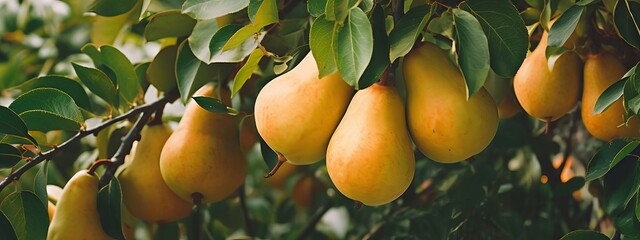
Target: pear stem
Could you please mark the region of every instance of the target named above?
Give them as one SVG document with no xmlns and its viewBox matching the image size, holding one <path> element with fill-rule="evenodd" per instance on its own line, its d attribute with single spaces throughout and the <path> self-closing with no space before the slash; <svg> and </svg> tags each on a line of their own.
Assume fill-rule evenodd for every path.
<svg viewBox="0 0 640 240">
<path fill-rule="evenodd" d="M 549 133 L 551 130 L 551 126 L 552 122 L 551 121 L 551 117 L 549 117 L 544 119 L 545 123 L 545 127 L 544 132 L 545 135 Z"/>
<path fill-rule="evenodd" d="M 98 167 L 104 165 L 108 165 L 112 163 L 113 162 L 109 159 L 101 159 L 96 161 L 89 167 L 88 172 L 89 174 L 94 175 Z"/>
<path fill-rule="evenodd" d="M 354 208 L 356 209 L 360 209 L 363 205 L 364 204 L 360 201 L 356 200 L 354 202 Z"/>
<path fill-rule="evenodd" d="M 203 194 L 196 192 L 191 195 L 192 197 L 193 203 L 194 205 L 192 209 L 193 229 L 193 236 L 195 240 L 198 240 L 202 239 L 202 227 L 203 219 L 201 215 L 201 210 Z"/>
<path fill-rule="evenodd" d="M 278 161 L 274 167 L 273 167 L 271 171 L 264 176 L 264 178 L 268 178 L 274 175 L 283 164 L 287 161 L 286 157 L 283 157 L 285 156 L 278 152 L 277 153 L 278 157 Z"/>
<path fill-rule="evenodd" d="M 161 106 L 164 106 L 166 103 L 175 101 L 179 96 L 179 92 L 175 91 L 167 94 L 154 102 L 138 106 L 123 114 L 110 119 L 91 129 L 87 130 L 82 129 L 72 137 L 63 143 L 52 149 L 44 153 L 39 154 L 31 160 L 27 162 L 15 171 L 8 175 L 5 179 L 0 182 L 0 192 L 12 182 L 18 180 L 22 174 L 42 162 L 52 158 L 59 153 L 64 151 L 76 142 L 85 137 L 93 134 L 95 135 L 102 130 L 116 123 L 124 120 L 131 116 L 138 114 L 142 112 L 150 111 Z"/>
</svg>

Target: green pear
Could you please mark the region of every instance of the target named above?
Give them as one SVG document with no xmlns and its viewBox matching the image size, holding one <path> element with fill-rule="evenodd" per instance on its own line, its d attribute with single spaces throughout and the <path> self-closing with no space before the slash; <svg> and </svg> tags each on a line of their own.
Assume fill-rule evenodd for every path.
<svg viewBox="0 0 640 240">
<path fill-rule="evenodd" d="M 311 164 L 321 160 L 325 157 L 328 144 L 332 134 L 340 121 L 355 90 L 347 85 L 337 72 L 328 76 L 318 79 L 319 73 L 316 62 L 310 52 L 294 69 L 272 80 L 258 94 L 255 105 L 255 120 L 258 133 L 273 150 L 283 155 L 289 163 L 296 165 Z"/>
<path fill-rule="evenodd" d="M 386 86 L 375 84 L 356 93 L 348 107 L 347 111 L 332 137 L 328 146 L 326 163 L 328 173 L 332 181 L 341 193 L 350 198 L 366 205 L 375 206 L 388 203 L 399 197 L 409 186 L 413 178 L 415 169 L 415 160 L 410 139 L 406 126 L 404 105 L 398 91 L 392 86 Z"/>
</svg>

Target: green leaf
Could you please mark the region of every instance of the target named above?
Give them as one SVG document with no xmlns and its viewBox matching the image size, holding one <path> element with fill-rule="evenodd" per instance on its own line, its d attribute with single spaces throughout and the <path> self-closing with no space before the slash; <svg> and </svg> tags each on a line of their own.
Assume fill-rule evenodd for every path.
<svg viewBox="0 0 640 240">
<path fill-rule="evenodd" d="M 635 171 L 632 172 L 629 177 L 632 179 L 629 189 L 630 189 L 625 199 L 624 204 L 623 206 L 626 208 L 633 198 L 637 194 L 640 189 L 640 164 L 636 163 L 636 166 Z"/>
<path fill-rule="evenodd" d="M 24 122 L 18 115 L 18 114 L 11 109 L 0 105 L 0 134 L 6 134 L 19 137 L 22 137 L 27 139 L 34 144 L 37 144 L 37 141 L 33 137 L 29 135 L 27 126 Z"/>
<path fill-rule="evenodd" d="M 549 23 L 553 15 L 557 9 L 558 7 L 559 0 L 545 0 L 544 2 L 544 6 L 542 10 L 542 14 L 540 16 L 540 24 L 543 28 L 545 30 L 549 30 Z"/>
<path fill-rule="evenodd" d="M 173 90 L 177 87 L 176 73 L 175 64 L 176 66 L 177 51 L 178 47 L 176 45 L 172 45 L 164 48 L 160 50 L 153 60 L 149 66 L 147 70 L 146 75 L 150 84 L 151 84 L 159 90 L 165 92 L 169 92 Z"/>
<path fill-rule="evenodd" d="M 604 211 L 610 214 L 621 211 L 624 211 L 633 195 L 638 191 L 638 182 L 637 177 L 640 172 L 640 162 L 634 157 L 629 157 L 625 159 L 608 173 L 603 177 L 603 186 L 602 207 Z"/>
<path fill-rule="evenodd" d="M 148 88 L 149 84 L 146 74 L 150 64 L 150 62 L 144 62 L 146 63 L 141 63 L 134 66 L 134 72 L 135 70 L 137 76 L 143 92 L 146 92 Z"/>
<path fill-rule="evenodd" d="M 219 114 L 226 114 L 235 115 L 239 112 L 238 111 L 232 108 L 226 106 L 220 99 L 208 97 L 196 96 L 198 97 L 193 97 L 194 100 L 199 106 L 208 111 Z"/>
<path fill-rule="evenodd" d="M 196 23 L 192 32 L 188 39 L 188 43 L 195 56 L 199 59 L 204 62 L 209 63 L 211 58 L 212 53 L 209 49 L 212 42 L 212 37 L 219 32 L 217 21 L 214 17 L 214 19 L 204 20 L 200 20 Z M 232 34 L 240 28 L 239 26 L 237 29 L 226 38 L 220 47 L 226 43 Z M 229 27 L 234 25 L 228 25 Z"/>
<path fill-rule="evenodd" d="M 607 109 L 623 95 L 623 88 L 626 81 L 624 79 L 618 81 L 607 88 L 598 98 L 594 107 L 593 114 L 599 114 L 603 112 Z"/>
<path fill-rule="evenodd" d="M 64 92 L 71 96 L 74 100 L 77 105 L 82 108 L 89 111 L 91 110 L 91 107 L 89 99 L 83 87 L 76 81 L 63 76 L 57 76 L 52 75 L 48 76 L 44 76 L 32 79 L 17 87 L 25 92 L 37 88 L 44 87 L 55 88 Z"/>
<path fill-rule="evenodd" d="M 601 233 L 595 231 L 587 230 L 577 230 L 566 234 L 559 240 L 609 240 L 609 238 L 605 235 Z"/>
<path fill-rule="evenodd" d="M 100 220 L 102 227 L 108 235 L 114 238 L 119 239 L 124 239 L 124 236 L 122 235 L 121 222 L 121 212 L 122 196 L 119 181 L 117 178 L 113 178 L 109 184 L 101 189 L 98 193 L 97 199 L 98 211 L 100 216 Z"/>
<path fill-rule="evenodd" d="M 586 177 L 586 181 L 591 181 L 601 177 L 605 175 L 613 166 L 614 159 L 622 159 L 631 152 L 635 148 L 634 145 L 638 147 L 638 141 L 633 141 L 629 142 L 622 139 L 615 139 L 607 144 L 602 148 L 593 156 L 588 165 L 587 170 Z M 618 162 L 621 160 L 615 160 Z"/>
<path fill-rule="evenodd" d="M 234 79 L 232 91 L 232 97 L 241 89 L 244 84 L 252 75 L 258 68 L 258 64 L 264 55 L 264 52 L 260 49 L 255 49 L 250 55 L 247 61 L 239 70 Z"/>
<path fill-rule="evenodd" d="M 548 35 L 548 46 L 553 47 L 562 47 L 569 38 L 574 31 L 583 12 L 586 7 L 575 5 L 565 11 L 555 22 L 551 28 Z"/>
<path fill-rule="evenodd" d="M 615 28 L 620 36 L 630 45 L 640 50 L 640 3 L 623 0 L 618 0 L 615 6 L 613 19 Z"/>
<path fill-rule="evenodd" d="M 325 14 L 325 9 L 328 0 L 307 0 L 307 9 L 311 16 L 315 17 L 319 17 L 324 14 Z"/>
<path fill-rule="evenodd" d="M 252 24 L 248 24 L 237 31 L 233 34 L 222 48 L 222 51 L 226 51 L 237 47 L 242 44 L 255 34 L 259 33 L 262 28 L 270 24 L 278 22 L 278 11 L 277 4 L 275 0 L 264 0 L 257 11 L 256 16 Z"/>
<path fill-rule="evenodd" d="M 255 27 L 255 25 L 251 24 L 250 24 L 243 27 L 236 31 L 222 47 L 222 51 L 226 51 L 234 48 L 238 46 L 244 42 L 248 40 L 252 40 L 251 37 L 253 37 L 260 29 Z"/>
<path fill-rule="evenodd" d="M 117 106 L 117 93 L 116 88 L 112 81 L 106 74 L 101 71 L 97 69 L 86 67 L 73 63 L 72 64 L 74 69 L 79 78 L 90 91 L 97 96 L 104 100 L 111 105 Z"/>
<path fill-rule="evenodd" d="M 634 212 L 630 209 L 622 211 L 615 214 L 611 217 L 613 221 L 616 231 L 620 232 L 624 239 L 640 239 L 640 221 L 636 220 Z"/>
<path fill-rule="evenodd" d="M 48 212 L 46 207 L 34 193 L 27 191 L 18 191 L 7 196 L 0 205 L 0 211 L 5 214 L 11 225 L 18 239 L 46 239 L 49 222 Z M 4 231 L 2 234 L 4 238 Z"/>
<path fill-rule="evenodd" d="M 390 48 L 390 61 L 392 62 L 396 60 L 396 59 L 405 55 L 411 50 L 416 40 L 426 25 L 431 16 L 435 12 L 436 8 L 435 5 L 431 6 L 427 5 L 417 7 L 413 8 L 402 17 L 395 26 L 396 26 L 391 32 L 389 36 Z"/>
<path fill-rule="evenodd" d="M 593 3 L 601 1 L 599 0 L 580 0 L 576 2 L 576 5 L 582 6 L 586 6 Z"/>
<path fill-rule="evenodd" d="M 127 13 L 116 16 L 110 17 L 99 16 L 95 16 L 94 20 L 91 22 L 90 35 L 91 42 L 98 45 L 109 44 L 113 44 L 118 36 L 125 31 L 121 31 L 124 27 L 128 26 L 133 23 L 138 21 L 140 16 L 142 12 L 143 4 L 146 0 L 141 0 L 136 2 L 135 6 L 129 11 Z"/>
<path fill-rule="evenodd" d="M 359 88 L 359 81 L 370 61 L 373 51 L 373 35 L 371 26 L 366 14 L 359 8 L 352 8 L 346 20 L 345 25 L 337 34 L 337 38 L 334 38 L 334 56 L 336 64 L 341 76 L 347 83 L 355 88 Z"/>
<path fill-rule="evenodd" d="M 578 190 L 584 186 L 585 184 L 585 178 L 581 177 L 574 177 L 572 178 L 566 182 L 556 186 L 553 190 L 553 196 L 556 197 L 563 197 L 570 196 L 573 192 Z"/>
<path fill-rule="evenodd" d="M 181 95 L 181 99 L 186 102 L 195 91 L 210 81 L 215 80 L 210 77 L 215 75 L 215 65 L 207 65 L 194 56 L 188 44 L 184 41 L 178 48 L 178 51 L 175 69 L 176 69 L 176 77 L 178 84 L 178 88 Z"/>
<path fill-rule="evenodd" d="M 135 6 L 137 0 L 121 0 L 114 4 L 114 2 L 110 0 L 95 0 L 90 7 L 89 12 L 93 12 L 101 16 L 111 17 L 127 13 Z"/>
<path fill-rule="evenodd" d="M 64 130 L 75 131 L 79 130 L 84 121 L 83 117 L 79 108 L 71 97 L 65 93 L 57 89 L 51 88 L 38 88 L 25 93 L 14 100 L 9 107 L 17 113 L 25 122 L 29 130 L 36 130 L 46 132 L 52 130 Z"/>
<path fill-rule="evenodd" d="M 4 212 L 0 211 L 0 232 L 6 240 L 17 240 L 17 236 L 8 218 L 5 214 Z"/>
<path fill-rule="evenodd" d="M 195 19 L 201 20 L 210 19 L 218 17 L 237 12 L 248 6 L 250 0 L 188 0 L 184 2 L 182 8 L 182 12 L 190 16 Z"/>
<path fill-rule="evenodd" d="M 456 59 L 461 70 L 467 86 L 467 100 L 482 87 L 489 71 L 489 52 L 487 39 L 478 20 L 471 14 L 463 10 L 453 9 L 453 19 L 454 23 L 453 34 L 455 43 Z"/>
<path fill-rule="evenodd" d="M 35 175 L 33 182 L 33 191 L 36 195 L 41 201 L 44 206 L 48 206 L 48 198 L 46 186 L 47 186 L 48 167 L 49 161 L 45 161 L 42 163 L 38 164 L 39 166 L 37 173 Z"/>
<path fill-rule="evenodd" d="M 461 8 L 473 14 L 479 22 L 487 38 L 488 42 L 490 57 L 490 64 L 495 73 L 503 77 L 511 77 L 515 75 L 527 54 L 528 46 L 528 38 L 527 29 L 517 10 L 510 0 L 493 0 L 489 1 L 481 0 L 470 0 L 462 3 Z"/>
<path fill-rule="evenodd" d="M 80 50 L 91 57 L 96 67 L 104 72 L 116 82 L 118 92 L 120 95 L 129 105 L 133 104 L 135 100 L 141 92 L 141 88 L 132 64 L 125 55 L 113 46 L 104 45 L 99 48 L 92 44 L 87 44 Z M 109 75 L 110 71 L 114 76 Z"/>
<path fill-rule="evenodd" d="M 390 63 L 389 56 L 390 49 L 388 37 L 386 33 L 384 10 L 378 5 L 374 8 L 371 20 L 372 18 L 372 26 L 374 43 L 372 56 L 371 60 L 359 81 L 360 90 L 370 86 L 380 79 Z"/>
<path fill-rule="evenodd" d="M 155 240 L 171 240 L 180 239 L 180 226 L 178 222 L 168 222 L 170 223 L 165 223 L 159 224 L 154 237 Z"/>
<path fill-rule="evenodd" d="M 144 35 L 147 41 L 153 41 L 164 38 L 171 37 L 177 37 L 177 38 L 189 36 L 192 32 L 197 21 L 186 15 L 181 13 L 180 10 L 168 10 L 166 11 L 160 12 L 150 17 L 149 22 L 146 26 L 144 31 Z"/>
<path fill-rule="evenodd" d="M 640 221 L 640 193 L 636 198 L 635 213 L 637 220 Z"/>
<path fill-rule="evenodd" d="M 4 143 L 0 143 L 0 169 L 6 168 L 10 168 L 16 165 L 22 158 L 20 151 L 11 145 L 9 144 Z"/>
<path fill-rule="evenodd" d="M 266 165 L 267 172 L 271 169 L 276 165 L 278 161 L 278 157 L 276 153 L 270 148 L 262 138 L 260 138 L 260 148 L 262 157 Z"/>
<path fill-rule="evenodd" d="M 319 78 L 322 78 L 333 73 L 337 70 L 334 54 L 333 47 L 334 40 L 333 39 L 336 34 L 335 23 L 332 21 L 327 20 L 325 16 L 321 16 L 312 23 L 309 35 L 309 45 L 314 58 L 316 61 L 319 71 Z"/>
<path fill-rule="evenodd" d="M 349 0 L 327 0 L 325 9 L 326 13 L 326 19 L 331 21 L 335 21 L 341 24 L 350 13 L 349 6 Z"/>
</svg>

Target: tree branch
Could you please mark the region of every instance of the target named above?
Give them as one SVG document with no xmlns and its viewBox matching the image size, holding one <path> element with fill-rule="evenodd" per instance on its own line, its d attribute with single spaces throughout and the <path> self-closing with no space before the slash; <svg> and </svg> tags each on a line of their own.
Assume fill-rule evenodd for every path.
<svg viewBox="0 0 640 240">
<path fill-rule="evenodd" d="M 314 215 L 301 233 L 297 238 L 298 240 L 308 239 L 313 232 L 317 224 L 322 218 L 326 212 L 330 209 L 332 205 L 331 200 L 327 200 L 326 202 L 320 210 Z"/>
<path fill-rule="evenodd" d="M 150 111 L 166 104 L 166 103 L 174 101 L 178 96 L 177 92 L 175 93 L 170 93 L 154 102 L 142 105 L 132 109 L 129 111 L 123 114 L 108 120 L 89 130 L 81 131 L 63 143 L 48 151 L 40 154 L 7 176 L 0 184 L 0 192 L 12 182 L 18 180 L 22 174 L 45 160 L 52 159 L 57 154 L 67 149 L 70 145 L 91 134 L 96 134 L 108 126 L 126 119 L 130 116 L 146 111 Z"/>
</svg>

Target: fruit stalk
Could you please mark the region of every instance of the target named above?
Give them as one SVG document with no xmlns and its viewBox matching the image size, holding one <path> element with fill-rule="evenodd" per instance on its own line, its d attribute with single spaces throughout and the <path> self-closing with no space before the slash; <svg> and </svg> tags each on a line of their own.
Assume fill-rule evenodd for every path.
<svg viewBox="0 0 640 240">
<path fill-rule="evenodd" d="M 63 143 L 52 149 L 35 157 L 7 176 L 0 184 L 0 192 L 12 182 L 18 180 L 22 174 L 42 162 L 52 158 L 59 153 L 64 151 L 76 142 L 85 137 L 92 134 L 96 134 L 102 130 L 116 123 L 127 119 L 131 116 L 143 112 L 151 111 L 160 107 L 164 107 L 166 103 L 175 101 L 178 97 L 178 92 L 172 92 L 153 102 L 136 107 L 123 114 L 110 119 L 91 129 L 90 130 L 80 131 L 75 135 Z"/>
</svg>

